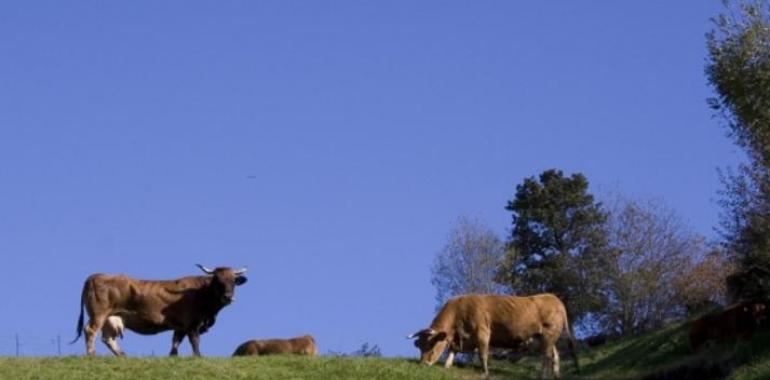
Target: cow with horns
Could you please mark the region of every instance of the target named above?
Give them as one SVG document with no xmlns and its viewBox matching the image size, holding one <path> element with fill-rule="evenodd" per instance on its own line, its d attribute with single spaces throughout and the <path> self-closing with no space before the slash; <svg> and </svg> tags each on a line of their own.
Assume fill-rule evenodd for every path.
<svg viewBox="0 0 770 380">
<path fill-rule="evenodd" d="M 73 343 L 85 333 L 87 355 L 95 355 L 95 335 L 102 329 L 102 340 L 116 356 L 125 355 L 116 342 L 117 330 L 122 334 L 123 328 L 145 335 L 157 334 L 164 331 L 173 330 L 171 356 L 177 355 L 179 343 L 187 336 L 195 356 L 200 356 L 199 342 L 201 334 L 207 331 L 214 324 L 216 316 L 221 309 L 234 301 L 234 287 L 246 283 L 245 268 L 236 270 L 226 267 L 212 269 L 196 264 L 206 275 L 185 277 L 173 280 L 152 281 L 135 279 L 124 275 L 93 274 L 86 279 L 81 296 L 81 309 L 77 327 L 77 335 Z M 89 323 L 84 326 L 83 308 L 89 314 Z"/>
<path fill-rule="evenodd" d="M 555 344 L 562 334 L 566 334 L 576 370 L 579 368 L 575 349 L 575 343 L 570 331 L 566 310 L 561 300 L 552 294 L 540 294 L 526 297 L 480 294 L 473 294 L 455 297 L 445 303 L 429 327 L 408 336 L 409 339 L 415 339 L 414 344 L 420 351 L 420 362 L 431 365 L 438 361 L 444 351 L 448 351 L 445 367 L 450 367 L 456 353 L 478 351 L 485 377 L 488 377 L 488 356 L 490 347 L 503 348 L 518 348 L 528 345 L 535 340 L 539 341 L 542 358 L 541 379 L 549 371 L 555 378 L 559 378 L 559 354 Z"/>
</svg>

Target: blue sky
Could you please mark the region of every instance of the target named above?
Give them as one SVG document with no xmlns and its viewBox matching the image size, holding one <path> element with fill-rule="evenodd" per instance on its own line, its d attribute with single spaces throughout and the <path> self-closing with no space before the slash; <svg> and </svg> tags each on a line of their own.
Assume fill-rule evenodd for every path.
<svg viewBox="0 0 770 380">
<path fill-rule="evenodd" d="M 734 165 L 742 158 L 704 102 L 711 93 L 704 77 L 705 37 L 720 1 L 689 1 L 477 2 L 437 1 L 104 2 L 10 1 L 0 2 L 0 257 L 6 270 L 1 278 L 0 355 L 14 354 L 14 333 L 22 338 L 22 354 L 55 354 L 54 338 L 73 338 L 83 280 L 93 272 L 124 273 L 140 278 L 163 279 L 199 273 L 193 264 L 249 266 L 249 282 L 237 290 L 238 301 L 221 312 L 216 326 L 201 339 L 204 355 L 229 355 L 240 342 L 253 338 L 315 334 L 321 351 L 353 351 L 365 342 L 378 344 L 386 355 L 416 355 L 416 350 L 403 336 L 429 324 L 436 304 L 429 280 L 431 263 L 457 216 L 475 216 L 504 235 L 511 220 L 504 207 L 522 179 L 552 167 L 586 174 L 596 192 L 612 188 L 630 196 L 661 198 L 697 231 L 713 238 L 718 218 L 716 167 Z M 122 343 L 129 354 L 166 354 L 170 348 L 170 333 L 147 338 L 130 333 Z M 82 340 L 63 353 L 84 353 Z"/>
</svg>

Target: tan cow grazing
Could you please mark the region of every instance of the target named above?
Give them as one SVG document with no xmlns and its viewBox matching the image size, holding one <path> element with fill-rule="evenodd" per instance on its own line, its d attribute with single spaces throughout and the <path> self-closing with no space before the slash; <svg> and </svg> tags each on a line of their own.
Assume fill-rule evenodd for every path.
<svg viewBox="0 0 770 380">
<path fill-rule="evenodd" d="M 724 343 L 736 339 L 749 339 L 757 328 L 765 323 L 767 316 L 767 300 L 759 299 L 755 299 L 737 303 L 720 312 L 709 314 L 696 319 L 691 326 L 689 336 L 691 352 L 697 352 L 707 341 L 715 341 L 720 343 Z"/>
<path fill-rule="evenodd" d="M 173 329 L 171 356 L 177 355 L 179 343 L 187 336 L 191 344 L 195 356 L 200 356 L 199 343 L 201 335 L 214 325 L 217 314 L 224 307 L 234 301 L 234 290 L 236 286 L 244 284 L 247 280 L 243 274 L 247 269 L 234 270 L 226 267 L 211 269 L 198 265 L 206 275 L 185 277 L 173 280 L 153 281 L 135 279 L 122 275 L 93 274 L 86 279 L 81 296 L 81 309 L 77 327 L 77 335 L 73 343 L 85 332 L 87 354 L 94 355 L 96 334 L 101 330 L 103 341 L 116 356 L 124 354 L 114 338 L 121 336 L 124 328 L 146 335 L 155 334 Z M 84 327 L 83 308 L 88 312 L 89 323 Z"/>
<path fill-rule="evenodd" d="M 313 337 L 308 335 L 288 339 L 251 340 L 243 343 L 234 351 L 233 356 L 249 356 L 253 355 L 258 356 L 280 354 L 292 354 L 312 356 L 317 356 L 317 349 L 315 341 Z"/>
<path fill-rule="evenodd" d="M 446 302 L 434 319 L 429 328 L 423 329 L 409 336 L 410 339 L 416 338 L 414 343 L 421 351 L 421 362 L 431 365 L 435 363 L 446 349 L 450 350 L 444 366 L 451 366 L 456 352 L 473 352 L 476 348 L 483 366 L 484 374 L 488 377 L 488 356 L 490 347 L 505 348 L 516 348 L 538 339 L 543 359 L 541 379 L 548 370 L 555 377 L 559 377 L 559 355 L 555 345 L 562 333 L 566 332 L 570 349 L 576 368 L 579 369 L 574 342 L 570 332 L 566 310 L 561 300 L 551 294 L 542 294 L 526 297 L 495 295 L 479 295 L 475 294 L 456 297 Z"/>
</svg>

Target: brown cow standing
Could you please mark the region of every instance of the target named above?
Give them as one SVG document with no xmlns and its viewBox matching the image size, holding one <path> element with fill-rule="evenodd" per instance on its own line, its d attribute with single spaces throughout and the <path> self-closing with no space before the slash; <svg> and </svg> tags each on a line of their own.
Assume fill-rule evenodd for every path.
<svg viewBox="0 0 770 380">
<path fill-rule="evenodd" d="M 315 341 L 313 337 L 308 335 L 288 339 L 251 340 L 243 343 L 234 351 L 233 356 L 265 355 L 284 354 L 294 354 L 312 356 L 317 356 L 317 349 Z"/>
<path fill-rule="evenodd" d="M 225 266 L 211 270 L 198 264 L 199 268 L 205 272 L 206 276 L 190 276 L 174 280 L 156 281 L 138 280 L 122 275 L 93 274 L 85 282 L 81 296 L 81 310 L 77 328 L 77 336 L 73 343 L 85 332 L 87 354 L 95 355 L 94 342 L 98 331 L 102 328 L 102 339 L 115 355 L 124 355 L 115 339 L 118 330 L 115 326 L 116 320 L 108 317 L 119 317 L 119 321 L 128 329 L 138 333 L 148 335 L 170 330 L 174 331 L 170 356 L 177 355 L 179 343 L 187 336 L 191 344 L 195 356 L 200 356 L 199 343 L 200 335 L 206 331 L 214 324 L 217 313 L 225 306 L 234 301 L 234 287 L 243 284 L 248 280 L 243 275 L 247 269 L 233 270 Z M 84 329 L 83 308 L 88 312 L 89 321 Z M 122 325 L 119 330 L 122 336 Z"/>
<path fill-rule="evenodd" d="M 767 316 L 767 300 L 756 299 L 738 303 L 718 313 L 703 316 L 693 321 L 689 335 L 691 352 L 697 352 L 706 342 L 711 340 L 723 343 L 735 339 L 747 339 L 751 337 L 758 326 L 764 324 Z"/>
<path fill-rule="evenodd" d="M 541 294 L 528 297 L 522 297 L 495 295 L 464 295 L 449 300 L 441 309 L 429 327 L 409 336 L 409 338 L 417 338 L 414 345 L 421 350 L 421 362 L 431 365 L 435 363 L 448 347 L 449 353 L 445 366 L 450 367 L 456 352 L 471 352 L 477 348 L 482 363 L 485 376 L 488 376 L 488 355 L 490 346 L 500 348 L 515 348 L 528 343 L 535 339 L 540 340 L 540 347 L 543 358 L 541 378 L 548 369 L 555 377 L 559 377 L 559 356 L 555 344 L 564 330 L 567 334 L 570 348 L 576 367 L 578 366 L 574 342 L 570 334 L 566 311 L 562 302 L 553 294 Z"/>
</svg>

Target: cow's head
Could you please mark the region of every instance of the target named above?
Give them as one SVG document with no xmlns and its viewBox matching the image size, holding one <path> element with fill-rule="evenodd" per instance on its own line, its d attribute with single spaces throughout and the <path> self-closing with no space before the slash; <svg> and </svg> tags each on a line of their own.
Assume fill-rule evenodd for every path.
<svg viewBox="0 0 770 380">
<path fill-rule="evenodd" d="M 419 331 L 407 337 L 409 339 L 415 339 L 414 344 L 421 351 L 420 358 L 420 362 L 430 365 L 434 364 L 440 357 L 446 348 L 448 343 L 448 334 L 442 331 L 438 331 L 428 328 Z"/>
<path fill-rule="evenodd" d="M 219 267 L 212 270 L 199 264 L 196 264 L 202 271 L 212 276 L 212 280 L 211 285 L 212 289 L 219 297 L 220 302 L 224 305 L 230 304 L 235 300 L 234 295 L 235 286 L 238 286 L 246 283 L 247 279 L 243 274 L 248 270 L 245 268 L 234 270 L 228 267 Z"/>
</svg>

